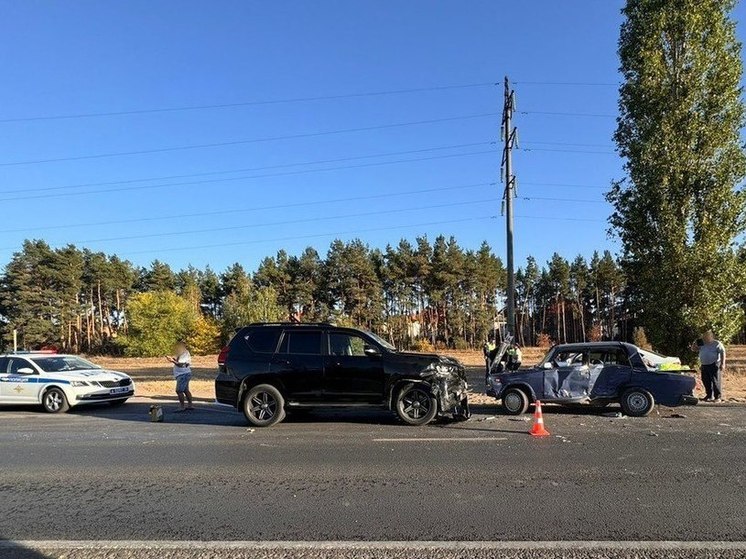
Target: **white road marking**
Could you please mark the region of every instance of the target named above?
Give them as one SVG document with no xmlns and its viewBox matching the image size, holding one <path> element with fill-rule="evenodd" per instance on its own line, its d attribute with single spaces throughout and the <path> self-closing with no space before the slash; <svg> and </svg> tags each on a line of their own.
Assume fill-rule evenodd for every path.
<svg viewBox="0 0 746 559">
<path fill-rule="evenodd" d="M 182 541 L 160 540 L 40 540 L 18 541 L 0 540 L 0 549 L 15 549 L 22 547 L 31 550 L 109 549 L 200 549 L 233 550 L 241 549 L 268 550 L 284 549 L 291 550 L 356 550 L 371 549 L 394 550 L 508 550 L 593 550 L 597 549 L 618 550 L 695 550 L 706 549 L 710 551 L 737 550 L 746 550 L 746 541 L 727 542 L 723 541 Z"/>
<path fill-rule="evenodd" d="M 373 442 L 438 442 L 471 441 L 503 441 L 508 439 L 505 437 L 451 437 L 445 438 L 430 437 L 432 438 L 424 437 L 419 437 L 415 438 L 377 438 L 373 439 Z"/>
</svg>

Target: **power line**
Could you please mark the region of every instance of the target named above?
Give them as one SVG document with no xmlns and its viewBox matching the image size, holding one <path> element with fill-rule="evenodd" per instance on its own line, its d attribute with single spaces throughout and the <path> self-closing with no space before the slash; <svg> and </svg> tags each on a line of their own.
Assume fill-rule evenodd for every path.
<svg viewBox="0 0 746 559">
<path fill-rule="evenodd" d="M 368 212 L 361 212 L 352 214 L 314 217 L 262 223 L 255 223 L 222 227 L 214 227 L 199 229 L 166 232 L 103 238 L 74 241 L 75 243 L 83 245 L 89 243 L 99 243 L 117 241 L 124 241 L 196 234 L 232 231 L 301 223 L 309 223 L 339 219 L 357 218 L 425 210 L 447 208 L 479 204 L 486 204 L 494 201 L 492 199 L 477 200 L 446 203 L 424 206 L 420 205 L 407 208 L 390 208 Z M 1 250 L 12 250 L 12 247 L 6 247 Z"/>
<path fill-rule="evenodd" d="M 514 216 L 521 219 L 534 219 L 538 220 L 561 221 L 584 222 L 606 223 L 608 221 L 603 219 L 581 218 L 555 217 L 556 216 L 539 216 L 519 215 Z"/>
<path fill-rule="evenodd" d="M 458 148 L 491 145 L 495 143 L 494 141 L 486 141 L 444 146 L 440 146 L 411 150 L 380 153 L 321 160 L 297 162 L 265 166 L 211 171 L 195 173 L 131 179 L 115 181 L 71 184 L 53 187 L 29 188 L 21 188 L 10 190 L 1 190 L 0 194 L 7 194 L 19 192 L 36 192 L 62 190 L 95 186 L 104 186 L 186 178 L 254 171 L 339 162 L 388 156 L 420 153 Z"/>
<path fill-rule="evenodd" d="M 470 184 L 431 188 L 382 194 L 374 194 L 370 195 L 291 203 L 286 203 L 260 207 L 222 210 L 206 212 L 199 212 L 175 215 L 171 214 L 165 214 L 151 217 L 101 221 L 36 227 L 32 229 L 12 229 L 0 230 L 0 233 L 17 233 L 30 232 L 100 226 L 149 222 L 200 217 L 245 213 L 321 205 L 343 202 L 381 199 L 398 197 L 417 194 L 428 194 L 437 192 L 478 188 L 495 185 L 496 183 L 483 182 L 483 183 Z"/>
<path fill-rule="evenodd" d="M 518 198 L 529 201 L 552 201 L 559 202 L 582 203 L 608 203 L 604 200 L 582 199 L 559 198 L 551 197 L 534 197 L 518 196 Z"/>
<path fill-rule="evenodd" d="M 103 193 L 148 190 L 178 186 L 184 186 L 263 178 L 298 175 L 320 172 L 326 172 L 347 169 L 372 167 L 413 162 L 427 161 L 487 154 L 494 155 L 494 150 L 481 151 L 442 155 L 381 162 L 364 163 L 362 164 L 291 171 L 215 179 L 156 185 L 126 186 L 117 188 L 47 194 L 41 194 L 29 196 L 20 196 L 8 198 L 0 198 L 0 202 L 69 197 Z"/>
<path fill-rule="evenodd" d="M 93 159 L 149 154 L 230 146 L 293 139 L 316 137 L 348 133 L 387 129 L 409 126 L 482 118 L 499 115 L 493 112 L 425 120 L 415 121 L 333 130 L 249 139 L 213 143 L 197 144 L 121 152 L 114 152 L 68 157 L 54 158 L 0 163 L 0 166 L 13 166 Z"/>
<path fill-rule="evenodd" d="M 582 150 L 569 150 L 565 149 L 543 148 L 516 148 L 522 151 L 551 152 L 566 153 L 593 154 L 618 155 L 613 151 L 604 151 Z"/>
<path fill-rule="evenodd" d="M 612 86 L 616 87 L 622 84 L 619 82 L 562 82 L 540 81 L 517 81 L 513 84 L 522 85 L 540 85 L 563 86 Z"/>
<path fill-rule="evenodd" d="M 607 189 L 610 187 L 607 185 L 592 185 L 569 183 L 553 183 L 531 182 L 521 182 L 521 186 L 537 186 L 560 187 L 576 188 L 597 189 Z"/>
<path fill-rule="evenodd" d="M 432 221 L 420 223 L 398 225 L 346 231 L 339 231 L 327 233 L 312 234 L 308 234 L 297 236 L 290 236 L 271 239 L 254 239 L 247 241 L 236 242 L 184 247 L 185 246 L 121 253 L 124 255 L 147 254 L 155 252 L 159 253 L 172 251 L 197 250 L 247 245 L 274 242 L 278 242 L 326 237 L 338 237 L 342 235 L 355 235 L 363 233 L 402 229 L 416 227 L 425 227 L 448 224 L 463 223 L 486 220 L 495 218 L 497 216 L 473 216 L 468 218 L 440 221 Z"/>
<path fill-rule="evenodd" d="M 219 109 L 252 106 L 333 100 L 370 97 L 424 92 L 486 87 L 495 86 L 494 82 L 474 83 L 427 87 L 393 90 L 304 97 L 269 100 L 247 101 L 231 103 L 168 107 L 101 112 L 38 116 L 24 117 L 11 117 L 0 119 L 0 123 L 59 120 L 131 115 L 212 109 Z"/>
<path fill-rule="evenodd" d="M 588 113 L 565 112 L 543 111 L 516 111 L 520 114 L 525 115 L 534 115 L 557 116 L 587 117 L 600 118 L 616 118 L 618 115 L 610 114 Z"/>
<path fill-rule="evenodd" d="M 596 147 L 613 148 L 614 146 L 607 144 L 585 143 L 556 142 L 538 141 L 529 141 L 521 143 L 525 144 L 530 144 L 558 146 L 565 146 L 588 147 Z"/>
<path fill-rule="evenodd" d="M 440 225 L 463 223 L 496 219 L 495 215 L 487 216 L 472 216 L 467 218 L 439 221 L 431 221 L 416 223 L 401 224 L 390 226 L 323 233 L 263 239 L 253 239 L 246 241 L 202 245 L 171 247 L 125 252 L 121 253 L 122 256 L 129 255 L 147 254 L 180 251 L 190 251 L 267 243 L 328 237 L 339 237 L 343 235 L 357 235 L 364 233 L 422 227 L 430 227 Z M 602 222 L 605 220 L 596 220 L 577 218 L 570 218 L 537 216 L 515 215 L 522 219 L 534 219 L 564 221 Z"/>
</svg>

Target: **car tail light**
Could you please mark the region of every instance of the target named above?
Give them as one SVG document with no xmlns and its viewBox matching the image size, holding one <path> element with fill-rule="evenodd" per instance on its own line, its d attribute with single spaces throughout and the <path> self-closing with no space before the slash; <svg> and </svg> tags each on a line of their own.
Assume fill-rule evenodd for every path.
<svg viewBox="0 0 746 559">
<path fill-rule="evenodd" d="M 228 356 L 229 352 L 229 348 L 230 347 L 227 346 L 223 347 L 219 354 L 218 359 L 218 365 L 221 366 L 225 365 L 225 362 Z"/>
</svg>

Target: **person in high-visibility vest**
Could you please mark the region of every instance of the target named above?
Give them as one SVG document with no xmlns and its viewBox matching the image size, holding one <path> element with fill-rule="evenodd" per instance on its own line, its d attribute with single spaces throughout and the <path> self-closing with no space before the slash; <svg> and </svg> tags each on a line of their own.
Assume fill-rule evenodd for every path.
<svg viewBox="0 0 746 559">
<path fill-rule="evenodd" d="M 483 348 L 486 370 L 486 374 L 490 373 L 492 355 L 496 348 L 496 344 L 494 340 L 489 340 L 484 344 Z"/>
<path fill-rule="evenodd" d="M 511 344 L 506 353 L 507 355 L 507 369 L 510 371 L 514 371 L 518 370 L 521 364 L 522 360 L 522 353 L 518 344 Z"/>
</svg>

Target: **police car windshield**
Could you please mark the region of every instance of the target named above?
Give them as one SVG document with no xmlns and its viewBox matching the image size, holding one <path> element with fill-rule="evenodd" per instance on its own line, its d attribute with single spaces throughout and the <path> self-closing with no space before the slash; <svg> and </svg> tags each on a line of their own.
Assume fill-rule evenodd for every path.
<svg viewBox="0 0 746 559">
<path fill-rule="evenodd" d="M 62 372 L 83 370 L 96 369 L 100 369 L 100 367 L 86 360 L 76 356 L 56 356 L 35 357 L 31 359 L 43 372 Z"/>
</svg>

